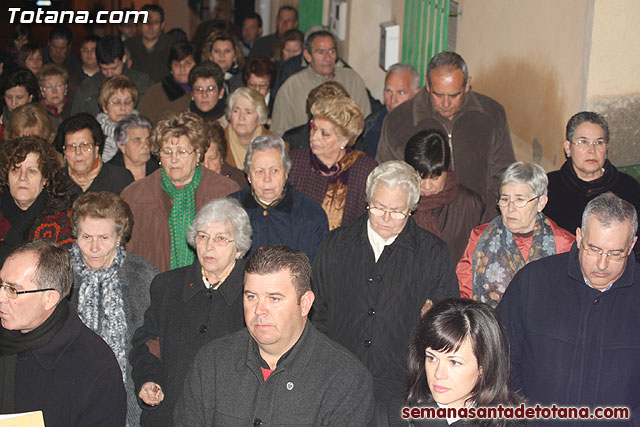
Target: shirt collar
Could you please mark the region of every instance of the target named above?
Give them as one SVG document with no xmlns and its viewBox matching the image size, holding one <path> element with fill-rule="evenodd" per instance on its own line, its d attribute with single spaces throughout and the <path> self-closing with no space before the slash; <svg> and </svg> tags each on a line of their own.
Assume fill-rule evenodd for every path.
<svg viewBox="0 0 640 427">
<path fill-rule="evenodd" d="M 367 219 L 367 235 L 371 246 L 374 252 L 375 260 L 377 261 L 384 250 L 385 246 L 388 246 L 394 243 L 398 236 L 398 235 L 394 236 L 389 239 L 385 241 L 371 226 L 370 219 Z"/>
</svg>

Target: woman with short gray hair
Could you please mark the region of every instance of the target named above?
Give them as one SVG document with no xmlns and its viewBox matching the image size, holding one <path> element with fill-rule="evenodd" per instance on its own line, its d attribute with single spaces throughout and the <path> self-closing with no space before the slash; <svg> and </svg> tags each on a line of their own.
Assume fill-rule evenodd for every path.
<svg viewBox="0 0 640 427">
<path fill-rule="evenodd" d="M 567 252 L 575 240 L 575 236 L 541 213 L 548 201 L 547 192 L 548 180 L 544 169 L 538 165 L 530 163 L 515 162 L 504 172 L 501 182 L 500 193 L 497 203 L 502 215 L 489 222 L 473 229 L 466 249 L 456 269 L 462 297 L 473 298 L 496 307 L 512 278 L 527 263 L 553 254 Z"/>
<path fill-rule="evenodd" d="M 312 261 L 321 242 L 329 231 L 327 217 L 322 207 L 309 197 L 299 192 L 287 182 L 291 163 L 284 141 L 279 137 L 272 135 L 262 135 L 253 138 L 248 148 L 244 164 L 244 169 L 249 179 L 250 186 L 229 196 L 238 199 L 249 215 L 254 232 L 253 239 L 254 244 L 248 256 L 265 246 L 284 244 L 292 248 L 304 251 Z"/>
<path fill-rule="evenodd" d="M 378 185 L 383 185 L 389 188 L 393 188 L 397 186 L 401 187 L 407 196 L 407 201 L 410 213 L 416 209 L 420 195 L 420 178 L 415 169 L 403 161 L 388 161 L 375 168 L 369 175 L 366 182 L 366 189 L 367 203 L 370 202 L 375 190 Z"/>
<path fill-rule="evenodd" d="M 150 285 L 151 304 L 144 315 L 144 324 L 134 333 L 130 358 L 136 394 L 143 403 L 143 408 L 152 409 L 143 411 L 141 425 L 167 425 L 166 420 L 171 420 L 174 405 L 182 391 L 184 379 L 198 350 L 207 343 L 244 327 L 243 302 L 244 256 L 251 246 L 252 230 L 248 215 L 236 200 L 224 198 L 210 201 L 201 208 L 195 216 L 187 233 L 187 240 L 196 250 L 197 258 L 191 265 L 159 274 Z"/>
<path fill-rule="evenodd" d="M 158 169 L 159 165 L 157 157 L 150 153 L 149 144 L 150 135 L 152 128 L 152 124 L 149 119 L 142 115 L 133 113 L 127 116 L 118 122 L 115 128 L 114 137 L 118 150 L 108 164 L 125 168 L 131 172 L 135 180 L 143 178 Z"/>
</svg>

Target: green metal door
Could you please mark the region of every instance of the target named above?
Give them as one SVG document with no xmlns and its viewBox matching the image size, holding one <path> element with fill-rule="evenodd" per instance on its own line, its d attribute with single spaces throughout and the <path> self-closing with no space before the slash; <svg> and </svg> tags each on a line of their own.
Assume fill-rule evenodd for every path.
<svg viewBox="0 0 640 427">
<path fill-rule="evenodd" d="M 402 51 L 402 62 L 413 65 L 417 69 L 421 78 L 420 85 L 424 86 L 424 78 L 428 62 L 434 55 L 447 49 L 450 4 L 450 0 L 405 0 L 404 25 Z"/>
</svg>

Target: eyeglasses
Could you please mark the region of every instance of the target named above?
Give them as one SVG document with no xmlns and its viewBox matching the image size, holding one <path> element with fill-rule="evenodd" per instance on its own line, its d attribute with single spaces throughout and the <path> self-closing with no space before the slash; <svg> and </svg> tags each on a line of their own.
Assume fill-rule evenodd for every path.
<svg viewBox="0 0 640 427">
<path fill-rule="evenodd" d="M 193 88 L 194 93 L 200 95 L 205 93 L 208 94 L 212 94 L 218 91 L 218 88 L 215 86 L 209 86 L 207 87 L 197 87 Z"/>
<path fill-rule="evenodd" d="M 68 153 L 77 153 L 78 149 L 79 148 L 81 152 L 90 152 L 93 150 L 94 144 L 89 143 L 85 142 L 80 143 L 82 144 L 65 144 L 64 147 L 64 151 Z"/>
<path fill-rule="evenodd" d="M 614 262 L 620 262 L 624 261 L 627 257 L 627 250 L 615 250 L 606 252 L 599 248 L 586 244 L 584 238 L 581 243 L 582 248 L 588 256 L 600 259 L 603 254 L 606 255 L 607 260 Z"/>
<path fill-rule="evenodd" d="M 501 196 L 497 202 L 498 206 L 503 207 L 508 207 L 511 202 L 514 206 L 518 208 L 522 208 L 532 201 L 537 199 L 541 196 L 537 196 L 527 200 L 527 199 L 520 197 L 516 198 L 512 200 L 507 196 Z"/>
<path fill-rule="evenodd" d="M 179 149 L 173 150 L 169 148 L 164 148 L 159 151 L 159 156 L 165 158 L 171 158 L 175 154 L 176 157 L 180 159 L 184 159 L 190 156 L 196 150 Z"/>
<path fill-rule="evenodd" d="M 384 209 L 376 207 L 367 206 L 367 210 L 374 216 L 378 217 L 382 217 L 388 213 L 392 219 L 397 220 L 402 220 L 406 218 L 412 214 L 410 212 L 404 213 L 405 212 L 393 211 Z"/>
<path fill-rule="evenodd" d="M 23 291 L 19 291 L 15 288 L 11 286 L 6 284 L 0 283 L 0 288 L 4 289 L 7 295 L 10 299 L 16 299 L 19 295 L 24 294 L 37 293 L 56 289 L 51 288 L 40 289 Z"/>
<path fill-rule="evenodd" d="M 586 150 L 590 147 L 594 147 L 597 150 L 603 150 L 607 148 L 608 144 L 604 139 L 599 139 L 590 141 L 585 138 L 580 138 L 575 141 L 571 143 L 578 149 Z"/>
<path fill-rule="evenodd" d="M 123 105 L 126 107 L 129 107 L 133 105 L 133 101 L 132 99 L 128 99 L 123 101 L 122 100 L 110 101 L 108 101 L 108 104 L 113 105 L 119 107 Z"/>
<path fill-rule="evenodd" d="M 42 90 L 47 92 L 56 90 L 56 91 L 64 88 L 66 86 L 63 84 L 57 84 L 53 85 L 50 85 L 42 87 Z"/>
<path fill-rule="evenodd" d="M 214 236 L 210 236 L 206 233 L 202 232 L 198 232 L 195 237 L 196 244 L 203 244 L 206 246 L 210 240 L 217 246 L 222 247 L 226 247 L 231 243 L 235 241 L 227 238 L 221 235 Z"/>
</svg>

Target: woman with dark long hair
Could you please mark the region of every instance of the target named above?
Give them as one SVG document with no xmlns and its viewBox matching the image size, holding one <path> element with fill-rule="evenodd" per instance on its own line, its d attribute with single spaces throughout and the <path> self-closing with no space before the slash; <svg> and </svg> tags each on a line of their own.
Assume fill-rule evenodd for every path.
<svg viewBox="0 0 640 427">
<path fill-rule="evenodd" d="M 403 406 L 412 407 L 442 407 L 449 408 L 509 406 L 519 405 L 523 399 L 509 390 L 510 370 L 509 347 L 506 334 L 495 310 L 486 304 L 467 299 L 451 298 L 435 304 L 422 318 L 417 326 L 409 348 L 408 367 L 409 391 Z M 401 420 L 400 404 L 390 406 L 389 419 L 391 426 L 412 425 L 446 425 L 459 421 L 454 419 Z M 510 425 L 510 420 L 502 419 L 470 420 L 472 425 L 495 426 Z"/>
</svg>

